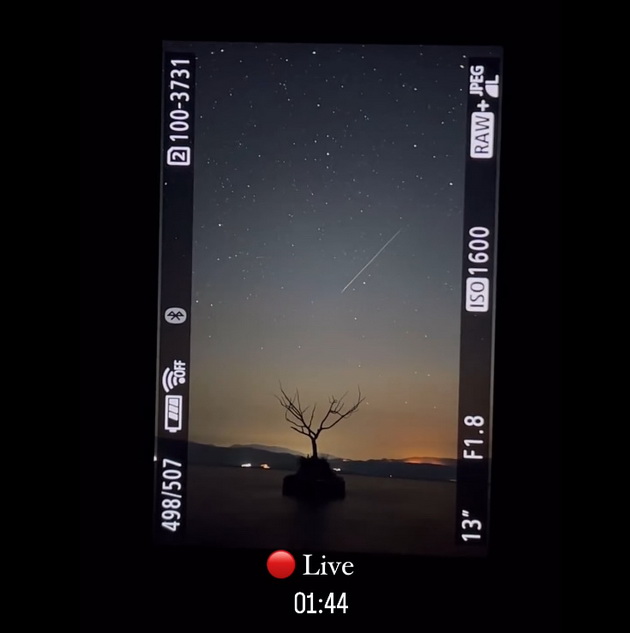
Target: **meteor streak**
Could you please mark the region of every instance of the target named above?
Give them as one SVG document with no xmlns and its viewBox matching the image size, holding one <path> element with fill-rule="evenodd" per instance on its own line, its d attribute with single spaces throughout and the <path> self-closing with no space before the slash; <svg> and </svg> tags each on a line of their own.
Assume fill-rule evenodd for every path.
<svg viewBox="0 0 630 633">
<path fill-rule="evenodd" d="M 341 292 L 342 295 L 345 291 L 362 273 L 382 252 L 398 235 L 402 229 L 399 229 L 381 248 L 355 276 L 343 289 Z"/>
</svg>

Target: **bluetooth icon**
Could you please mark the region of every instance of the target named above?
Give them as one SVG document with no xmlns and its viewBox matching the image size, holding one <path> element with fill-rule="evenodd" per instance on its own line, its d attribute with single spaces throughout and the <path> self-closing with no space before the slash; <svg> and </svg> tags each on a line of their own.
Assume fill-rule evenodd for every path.
<svg viewBox="0 0 630 633">
<path fill-rule="evenodd" d="M 176 307 L 172 307 L 165 310 L 164 317 L 166 322 L 172 324 L 180 324 L 185 322 L 187 318 L 187 312 L 182 308 Z"/>
</svg>

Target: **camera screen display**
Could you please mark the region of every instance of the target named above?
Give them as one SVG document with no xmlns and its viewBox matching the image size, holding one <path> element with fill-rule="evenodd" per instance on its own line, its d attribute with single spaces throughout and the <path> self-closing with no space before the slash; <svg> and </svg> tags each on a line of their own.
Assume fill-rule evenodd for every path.
<svg viewBox="0 0 630 633">
<path fill-rule="evenodd" d="M 168 41 L 163 46 L 160 269 L 155 458 L 155 542 L 226 548 L 436 556 L 484 556 L 488 549 L 499 143 L 502 82 L 500 47 Z"/>
</svg>

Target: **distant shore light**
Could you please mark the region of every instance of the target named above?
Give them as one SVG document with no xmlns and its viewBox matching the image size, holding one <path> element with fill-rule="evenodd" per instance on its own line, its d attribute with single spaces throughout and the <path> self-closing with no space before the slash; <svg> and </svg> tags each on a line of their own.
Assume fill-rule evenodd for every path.
<svg viewBox="0 0 630 633">
<path fill-rule="evenodd" d="M 341 468 L 333 467 L 333 471 L 340 472 L 341 470 Z"/>
<path fill-rule="evenodd" d="M 244 463 L 240 465 L 242 466 L 240 467 L 245 468 L 249 468 L 251 467 L 251 463 Z"/>
<path fill-rule="evenodd" d="M 260 464 L 260 467 L 264 469 L 270 469 L 270 466 L 266 463 L 262 463 L 264 464 Z"/>
</svg>

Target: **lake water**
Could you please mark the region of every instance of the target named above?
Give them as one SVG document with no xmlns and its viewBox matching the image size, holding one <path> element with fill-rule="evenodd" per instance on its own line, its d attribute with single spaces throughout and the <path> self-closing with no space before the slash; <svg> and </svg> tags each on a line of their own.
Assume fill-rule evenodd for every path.
<svg viewBox="0 0 630 633">
<path fill-rule="evenodd" d="M 382 478 L 345 475 L 346 498 L 316 506 L 281 495 L 282 480 L 288 471 L 190 465 L 188 471 L 187 494 L 187 542 L 222 547 L 316 551 L 330 551 L 448 556 L 464 553 L 454 545 L 455 524 L 455 483 Z"/>
</svg>

